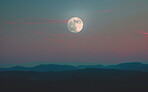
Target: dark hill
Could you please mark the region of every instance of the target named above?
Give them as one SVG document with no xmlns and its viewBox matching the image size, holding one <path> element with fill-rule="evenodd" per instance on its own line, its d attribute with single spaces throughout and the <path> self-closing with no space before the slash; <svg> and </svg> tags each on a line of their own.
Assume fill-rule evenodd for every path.
<svg viewBox="0 0 148 92">
<path fill-rule="evenodd" d="M 83 69 L 71 71 L 61 71 L 39 72 L 11 71 L 6 71 L 0 72 L 0 88 L 1 92 L 147 92 L 148 88 L 148 72 L 127 71 L 122 70 L 110 69 L 100 69 L 90 68 L 88 69 Z"/>
<path fill-rule="evenodd" d="M 93 68 L 109 69 L 118 69 L 122 70 L 137 71 L 143 71 L 148 72 L 148 64 L 144 64 L 136 62 L 132 62 L 134 63 L 123 63 L 115 65 L 103 66 L 105 65 L 81 65 L 77 66 L 65 65 L 49 64 L 45 65 L 40 65 L 33 67 L 29 67 L 17 66 L 9 68 L 0 68 L 0 71 L 33 71 L 40 72 L 55 71 L 71 71 L 80 69 Z"/>
<path fill-rule="evenodd" d="M 137 62 L 134 62 L 130 63 L 123 63 L 116 65 L 112 65 L 108 66 L 108 68 L 115 69 L 127 70 L 134 71 L 147 71 L 148 73 L 148 64 L 144 64 Z"/>
</svg>

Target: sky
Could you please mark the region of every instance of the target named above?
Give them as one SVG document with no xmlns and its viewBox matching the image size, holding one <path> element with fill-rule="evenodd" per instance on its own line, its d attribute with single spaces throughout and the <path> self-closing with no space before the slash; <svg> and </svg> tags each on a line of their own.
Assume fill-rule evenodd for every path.
<svg viewBox="0 0 148 92">
<path fill-rule="evenodd" d="M 29 66 L 33 65 L 53 63 L 58 64 L 70 64 L 74 65 L 81 64 L 116 64 L 128 62 L 141 62 L 148 63 L 148 0 L 0 0 L 0 67 L 9 67 L 15 65 L 22 65 Z M 67 25 L 68 20 L 73 17 L 78 17 L 82 19 L 84 24 L 82 31 L 78 33 L 73 33 L 68 30 Z"/>
</svg>

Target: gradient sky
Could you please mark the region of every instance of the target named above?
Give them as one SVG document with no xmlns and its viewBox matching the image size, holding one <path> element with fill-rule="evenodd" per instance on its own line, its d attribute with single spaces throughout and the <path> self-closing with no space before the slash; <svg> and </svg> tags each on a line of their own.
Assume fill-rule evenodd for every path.
<svg viewBox="0 0 148 92">
<path fill-rule="evenodd" d="M 143 62 L 148 63 L 148 0 L 0 0 L 0 66 L 2 67 L 16 65 L 16 64 L 31 65 L 46 63 L 73 64 L 114 64 L 126 62 Z M 79 17 L 83 20 L 84 24 L 83 30 L 79 33 L 71 33 L 67 28 L 67 21 L 73 17 Z"/>
</svg>

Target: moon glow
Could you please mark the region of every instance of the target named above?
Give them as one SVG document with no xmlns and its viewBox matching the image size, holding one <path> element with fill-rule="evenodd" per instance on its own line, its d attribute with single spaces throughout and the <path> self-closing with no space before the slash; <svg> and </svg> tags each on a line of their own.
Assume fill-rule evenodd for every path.
<svg viewBox="0 0 148 92">
<path fill-rule="evenodd" d="M 67 24 L 68 30 L 74 33 L 77 33 L 81 31 L 83 27 L 83 22 L 80 18 L 76 17 L 74 17 L 70 19 Z"/>
</svg>

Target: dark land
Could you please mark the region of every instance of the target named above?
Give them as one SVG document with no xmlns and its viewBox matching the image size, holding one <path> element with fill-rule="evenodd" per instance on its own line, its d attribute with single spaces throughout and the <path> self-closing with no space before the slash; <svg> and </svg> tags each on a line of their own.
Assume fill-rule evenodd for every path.
<svg viewBox="0 0 148 92">
<path fill-rule="evenodd" d="M 41 65 L 33 67 L 26 67 L 18 66 L 10 68 L 0 68 L 0 92 L 148 92 L 148 65 L 146 64 L 139 63 L 135 62 L 136 63 L 126 63 L 115 65 L 106 66 L 100 65 L 84 65 L 78 66 L 58 65 L 51 64 L 47 65 Z"/>
</svg>

